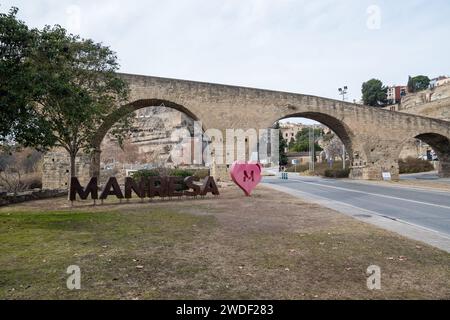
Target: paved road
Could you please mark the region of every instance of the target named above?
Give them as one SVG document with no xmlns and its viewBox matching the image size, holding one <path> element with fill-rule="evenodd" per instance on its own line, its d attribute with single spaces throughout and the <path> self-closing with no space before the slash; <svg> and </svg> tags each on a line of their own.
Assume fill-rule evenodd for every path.
<svg viewBox="0 0 450 320">
<path fill-rule="evenodd" d="M 406 187 L 395 187 L 341 180 L 324 179 L 312 177 L 289 177 L 288 181 L 273 177 L 271 178 L 264 178 L 264 183 L 286 187 L 290 189 L 297 190 L 315 197 L 319 197 L 337 203 L 344 204 L 363 209 L 368 210 L 379 215 L 395 219 L 399 219 L 409 223 L 430 229 L 450 236 L 450 192 L 423 190 Z"/>
<path fill-rule="evenodd" d="M 427 180 L 434 181 L 442 183 L 450 184 L 450 178 L 440 178 L 438 175 L 437 171 L 433 171 L 433 172 L 424 173 L 408 174 L 401 175 L 400 178 L 402 180 Z"/>
</svg>

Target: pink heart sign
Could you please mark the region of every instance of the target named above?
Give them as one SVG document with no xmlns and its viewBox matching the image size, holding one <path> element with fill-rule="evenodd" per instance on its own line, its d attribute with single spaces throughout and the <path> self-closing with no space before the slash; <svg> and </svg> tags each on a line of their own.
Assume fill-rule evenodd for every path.
<svg viewBox="0 0 450 320">
<path fill-rule="evenodd" d="M 253 190 L 260 182 L 262 178 L 261 173 L 262 169 L 260 163 L 251 163 L 235 162 L 232 166 L 230 171 L 232 179 L 241 189 L 245 192 L 246 196 L 250 196 Z"/>
</svg>

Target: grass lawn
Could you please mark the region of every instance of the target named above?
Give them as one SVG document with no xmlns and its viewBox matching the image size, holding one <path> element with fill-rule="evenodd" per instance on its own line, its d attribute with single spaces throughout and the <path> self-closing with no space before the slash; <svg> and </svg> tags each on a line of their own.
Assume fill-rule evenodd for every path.
<svg viewBox="0 0 450 320">
<path fill-rule="evenodd" d="M 234 186 L 221 190 L 220 198 L 123 204 L 119 205 L 113 200 L 102 206 L 81 205 L 70 209 L 65 199 L 44 200 L 0 209 L 0 299 L 341 299 L 429 298 L 450 299 L 450 254 L 349 218 L 327 209 L 260 187 L 252 198 L 246 199 Z M 366 288 L 366 268 L 371 265 L 380 265 L 382 273 L 382 290 L 371 291 Z M 81 269 L 81 290 L 69 291 L 66 286 L 66 270 L 69 265 L 78 265 Z"/>
</svg>

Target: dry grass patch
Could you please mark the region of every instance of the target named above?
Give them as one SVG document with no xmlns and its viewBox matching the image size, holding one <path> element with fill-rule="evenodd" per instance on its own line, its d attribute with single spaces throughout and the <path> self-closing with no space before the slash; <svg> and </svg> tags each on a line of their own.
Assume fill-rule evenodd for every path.
<svg viewBox="0 0 450 320">
<path fill-rule="evenodd" d="M 450 255 L 444 252 L 352 219 L 320 206 L 308 204 L 284 194 L 260 187 L 251 199 L 244 198 L 238 189 L 231 187 L 221 190 L 222 195 L 218 199 L 178 200 L 149 203 L 134 202 L 120 205 L 113 199 L 103 206 L 79 205 L 71 209 L 65 199 L 39 201 L 0 209 L 0 298 L 7 299 L 49 298 L 68 299 L 312 299 L 359 299 L 450 298 Z M 365 270 L 374 263 L 382 268 L 382 290 L 374 292 L 367 290 Z M 66 287 L 66 268 L 73 264 L 79 265 L 82 273 L 82 291 L 69 291 Z"/>
</svg>

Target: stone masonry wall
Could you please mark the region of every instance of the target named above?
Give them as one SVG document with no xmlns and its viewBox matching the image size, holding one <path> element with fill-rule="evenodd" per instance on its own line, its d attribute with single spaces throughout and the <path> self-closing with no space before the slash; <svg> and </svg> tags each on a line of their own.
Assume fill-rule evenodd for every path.
<svg viewBox="0 0 450 320">
<path fill-rule="evenodd" d="M 70 171 L 70 159 L 67 153 L 64 149 L 55 149 L 46 153 L 43 158 L 43 174 L 42 181 L 43 189 L 53 190 L 62 189 L 67 189 L 68 187 Z M 76 170 L 77 174 L 80 178 L 80 183 L 87 184 L 90 170 L 90 156 L 81 154 L 76 158 Z"/>
</svg>

